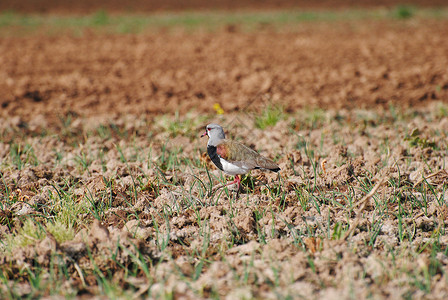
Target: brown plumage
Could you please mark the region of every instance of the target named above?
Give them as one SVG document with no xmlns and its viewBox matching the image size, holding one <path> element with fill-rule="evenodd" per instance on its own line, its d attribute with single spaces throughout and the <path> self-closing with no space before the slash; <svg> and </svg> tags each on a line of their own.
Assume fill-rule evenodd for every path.
<svg viewBox="0 0 448 300">
<path fill-rule="evenodd" d="M 218 155 L 230 163 L 240 166 L 246 165 L 248 169 L 264 169 L 274 171 L 276 172 L 280 170 L 277 164 L 276 164 L 271 160 L 261 155 L 257 152 L 250 148 L 238 142 L 230 140 L 225 139 L 220 141 L 218 145 L 216 146 Z"/>
<path fill-rule="evenodd" d="M 241 179 L 240 179 L 239 175 L 248 173 L 250 170 L 257 169 L 263 169 L 276 172 L 280 171 L 279 166 L 274 162 L 248 147 L 238 142 L 225 139 L 224 131 L 220 125 L 216 124 L 209 124 L 206 128 L 206 132 L 200 137 L 208 136 L 209 140 L 207 146 L 207 152 L 214 164 L 221 170 L 227 174 L 235 176 L 235 180 L 227 185 L 238 183 L 239 188 Z"/>
</svg>

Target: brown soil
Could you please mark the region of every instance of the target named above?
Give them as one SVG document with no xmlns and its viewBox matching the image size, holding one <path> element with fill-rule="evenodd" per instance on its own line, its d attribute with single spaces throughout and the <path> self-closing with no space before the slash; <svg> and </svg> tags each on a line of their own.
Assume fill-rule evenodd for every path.
<svg viewBox="0 0 448 300">
<path fill-rule="evenodd" d="M 361 0 L 321 0 L 317 1 L 301 0 L 216 0 L 212 1 L 206 0 L 194 0 L 186 1 L 176 0 L 156 1 L 134 0 L 127 1 L 113 0 L 103 0 L 91 1 L 87 0 L 71 1 L 63 1 L 45 0 L 29 1 L 4 0 L 0 2 L 0 10 L 14 10 L 22 12 L 65 13 L 90 13 L 102 9 L 112 12 L 141 12 L 195 10 L 210 10 L 223 9 L 228 10 L 251 9 L 285 9 L 289 8 L 312 9 L 329 9 L 351 7 L 393 7 L 405 3 L 409 5 L 428 6 L 445 6 L 447 1 L 441 0 Z"/>
<path fill-rule="evenodd" d="M 0 295 L 12 290 L 18 299 L 56 296 L 121 298 L 120 289 L 136 299 L 163 298 L 169 295 L 184 299 L 226 299 L 263 299 L 294 298 L 297 294 L 306 299 L 346 299 L 351 298 L 398 299 L 411 294 L 417 299 L 445 299 L 448 292 L 447 279 L 448 258 L 445 254 L 448 238 L 446 234 L 448 210 L 446 206 L 448 174 L 447 166 L 448 106 L 439 103 L 403 114 L 373 110 L 329 110 L 319 115 L 299 112 L 264 130 L 254 127 L 250 114 L 226 114 L 215 118 L 226 127 L 226 134 L 253 145 L 265 155 L 275 159 L 281 168 L 281 174 L 257 171 L 245 179 L 238 200 L 232 190 L 228 194 L 222 189 L 210 194 L 204 188 L 210 182 L 214 187 L 226 181 L 208 159 L 199 164 L 206 142 L 193 127 L 211 121 L 195 118 L 189 130 L 170 138 L 163 118 L 119 117 L 107 123 L 95 119 L 75 119 L 58 134 L 40 135 L 26 134 L 26 130 L 12 126 L 17 134 L 12 142 L 0 142 L 1 181 L 0 190 L 0 272 L 4 278 L 0 284 Z M 68 208 L 77 218 L 71 222 L 73 236 L 67 239 L 50 228 Z M 106 276 L 117 289 L 116 294 L 106 295 L 97 276 Z M 40 274 L 36 292 L 30 272 Z M 9 132 L 8 124 L 0 121 L 0 133 Z M 364 198 L 374 185 L 377 192 L 373 198 Z M 177 156 L 173 165 L 165 162 L 168 155 Z M 18 169 L 16 152 L 25 165 Z M 38 237 L 33 234 L 46 226 L 47 230 Z M 134 256 L 139 256 L 147 270 L 135 261 Z M 100 223 L 95 218 L 95 207 L 99 212 Z M 36 224 L 33 230 L 23 230 L 31 224 Z"/>
<path fill-rule="evenodd" d="M 447 234 L 447 156 L 448 108 L 442 102 L 448 102 L 448 21 L 411 20 L 390 22 L 304 23 L 293 28 L 275 29 L 267 27 L 248 32 L 234 25 L 214 32 L 157 31 L 136 35 L 104 35 L 86 32 L 78 38 L 68 34 L 0 38 L 0 207 L 0 295 L 34 298 L 61 295 L 76 297 L 185 298 L 272 299 L 302 296 L 306 299 L 390 298 L 445 299 L 448 292 Z M 282 170 L 280 175 L 256 171 L 245 179 L 239 200 L 223 189 L 208 195 L 208 183 L 215 186 L 226 181 L 205 155 L 206 140 L 199 139 L 199 129 L 213 120 L 225 126 L 226 133 L 276 160 Z M 264 130 L 255 127 L 256 112 L 268 104 L 281 104 L 291 114 Z M 70 211 L 73 236 L 64 239 L 64 232 L 47 230 L 42 236 L 32 235 L 62 216 L 63 209 Z M 100 280 L 106 276 L 118 289 L 110 296 Z M 63 11 L 60 7 L 45 8 L 36 4 L 23 10 Z M 226 113 L 217 116 L 212 105 L 219 103 Z M 79 11 L 84 12 L 87 2 L 77 1 Z M 374 197 L 365 197 L 374 187 L 378 189 Z M 324 111 L 301 108 L 324 108 Z"/>
<path fill-rule="evenodd" d="M 87 33 L 81 37 L 63 36 L 34 36 L 18 38 L 4 38 L 0 39 L 1 66 L 0 74 L 1 104 L 1 116 L 18 116 L 21 123 L 44 117 L 49 123 L 69 114 L 83 116 L 101 115 L 166 113 L 177 111 L 181 113 L 194 109 L 200 112 L 213 112 L 213 103 L 220 103 L 226 112 L 244 109 L 257 109 L 257 102 L 268 101 L 282 104 L 290 111 L 308 107 L 335 108 L 367 108 L 379 105 L 409 106 L 426 105 L 429 101 L 448 101 L 448 74 L 445 69 L 448 64 L 448 21 L 419 21 L 413 20 L 397 22 L 314 23 L 302 24 L 293 29 L 283 30 L 264 29 L 256 32 L 243 32 L 234 27 L 216 32 L 151 32 L 140 35 L 108 36 Z"/>
</svg>

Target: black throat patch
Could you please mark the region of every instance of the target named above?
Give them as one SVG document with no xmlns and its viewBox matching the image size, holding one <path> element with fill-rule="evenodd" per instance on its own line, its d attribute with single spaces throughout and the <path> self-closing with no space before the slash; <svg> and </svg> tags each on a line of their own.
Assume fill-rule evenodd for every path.
<svg viewBox="0 0 448 300">
<path fill-rule="evenodd" d="M 217 147 L 213 146 L 207 146 L 207 152 L 210 158 L 215 165 L 221 170 L 223 170 L 222 164 L 221 163 L 220 158 L 217 153 Z"/>
</svg>

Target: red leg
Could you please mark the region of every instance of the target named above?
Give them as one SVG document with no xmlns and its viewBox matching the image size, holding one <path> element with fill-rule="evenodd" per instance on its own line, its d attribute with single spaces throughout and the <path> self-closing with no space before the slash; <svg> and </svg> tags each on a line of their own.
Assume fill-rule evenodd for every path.
<svg viewBox="0 0 448 300">
<path fill-rule="evenodd" d="M 228 184 L 221 185 L 217 187 L 215 187 L 215 189 L 219 189 L 233 184 L 238 183 L 238 190 L 241 186 L 241 179 L 239 175 L 236 175 L 234 181 L 230 182 L 226 183 Z"/>
<path fill-rule="evenodd" d="M 235 175 L 235 177 L 234 181 L 228 183 L 223 186 L 223 187 L 226 186 L 231 185 L 237 183 L 238 183 L 238 188 L 240 188 L 241 184 L 241 180 L 239 175 Z"/>
<path fill-rule="evenodd" d="M 238 183 L 238 191 L 240 189 L 241 185 L 241 179 L 239 175 L 236 175 L 235 178 L 234 182 Z"/>
<path fill-rule="evenodd" d="M 238 184 L 238 188 L 237 197 L 238 198 L 239 193 L 241 186 L 241 179 L 239 175 L 236 175 L 234 181 L 228 183 L 224 185 L 217 186 L 214 188 L 212 189 L 215 191 L 219 189 L 236 183 Z"/>
</svg>

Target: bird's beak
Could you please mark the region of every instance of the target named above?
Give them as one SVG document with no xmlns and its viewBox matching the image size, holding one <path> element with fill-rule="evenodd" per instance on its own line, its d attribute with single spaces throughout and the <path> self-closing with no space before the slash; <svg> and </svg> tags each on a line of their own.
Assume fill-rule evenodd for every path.
<svg viewBox="0 0 448 300">
<path fill-rule="evenodd" d="M 201 135 L 201 138 L 205 136 L 208 136 L 207 131 Z"/>
</svg>

